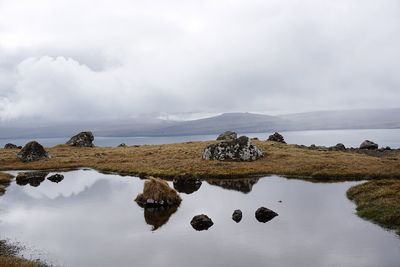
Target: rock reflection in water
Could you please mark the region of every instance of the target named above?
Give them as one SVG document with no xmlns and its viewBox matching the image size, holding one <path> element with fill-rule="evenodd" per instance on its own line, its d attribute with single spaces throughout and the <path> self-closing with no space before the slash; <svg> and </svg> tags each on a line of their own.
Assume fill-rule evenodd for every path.
<svg viewBox="0 0 400 267">
<path fill-rule="evenodd" d="M 239 191 L 243 193 L 247 193 L 251 192 L 254 185 L 258 182 L 259 178 L 250 178 L 248 179 L 220 179 L 222 180 L 213 179 L 207 180 L 207 183 L 224 188 L 225 189 Z"/>
<path fill-rule="evenodd" d="M 176 206 L 164 206 L 148 208 L 144 208 L 144 216 L 146 223 L 152 226 L 152 231 L 156 230 L 162 226 L 167 223 L 172 214 L 173 214 L 177 211 L 178 207 L 178 206 L 174 205 Z"/>
<path fill-rule="evenodd" d="M 203 183 L 199 180 L 195 179 L 179 179 L 173 181 L 173 185 L 176 190 L 181 193 L 191 194 L 194 192 L 198 191 L 202 184 Z"/>
<path fill-rule="evenodd" d="M 24 172 L 18 173 L 17 177 L 16 178 L 16 183 L 19 185 L 24 186 L 28 184 L 34 187 L 38 187 L 45 179 L 48 174 L 48 172 L 43 172 L 37 171 L 39 172 Z"/>
</svg>

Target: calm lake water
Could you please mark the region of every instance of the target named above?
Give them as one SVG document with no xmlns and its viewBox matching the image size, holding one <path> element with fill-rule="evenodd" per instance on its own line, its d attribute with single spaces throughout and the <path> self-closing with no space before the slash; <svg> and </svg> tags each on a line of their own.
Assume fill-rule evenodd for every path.
<svg viewBox="0 0 400 267">
<path fill-rule="evenodd" d="M 331 146 L 335 145 L 340 142 L 347 146 L 358 147 L 362 141 L 368 139 L 378 143 L 381 146 L 389 146 L 393 148 L 400 148 L 400 129 L 373 129 L 369 130 L 334 130 L 312 131 L 300 131 L 282 132 L 287 142 L 291 144 L 298 144 L 309 145 L 314 144 L 318 145 Z M 122 143 L 129 145 L 156 144 L 164 144 L 177 143 L 189 141 L 198 141 L 215 140 L 218 135 L 193 135 L 190 136 L 156 137 L 95 137 L 95 144 L 99 146 L 116 146 Z M 45 146 L 53 146 L 59 144 L 63 144 L 70 138 L 67 137 L 63 138 L 41 138 L 35 139 Z M 0 139 L 0 147 L 2 147 L 7 143 L 12 143 L 23 146 L 32 139 Z M 272 133 L 248 133 L 240 135 L 246 135 L 250 137 L 257 137 L 261 140 L 265 140 Z"/>
<path fill-rule="evenodd" d="M 134 177 L 102 174 L 92 170 L 80 170 L 63 173 L 66 179 L 57 184 L 46 180 L 37 187 L 12 184 L 0 199 L 0 237 L 19 241 L 27 247 L 23 254 L 33 259 L 40 258 L 61 266 L 85 267 L 134 266 L 148 267 L 167 266 L 185 267 L 224 266 L 295 266 L 400 267 L 400 239 L 394 234 L 355 216 L 355 205 L 346 198 L 345 191 L 356 182 L 326 183 L 312 183 L 299 180 L 290 180 L 276 176 L 243 181 L 203 182 L 199 189 L 190 194 L 180 193 L 183 201 L 177 210 L 154 211 L 141 209 L 133 200 L 142 190 L 144 181 Z M 190 225 L 191 217 L 203 213 L 209 215 L 215 223 L 208 231 L 197 232 Z M 254 213 L 262 205 L 277 212 L 279 216 L 266 223 L 260 223 L 254 218 Z M 243 220 L 237 224 L 230 218 L 235 209 L 243 210 Z"/>
</svg>

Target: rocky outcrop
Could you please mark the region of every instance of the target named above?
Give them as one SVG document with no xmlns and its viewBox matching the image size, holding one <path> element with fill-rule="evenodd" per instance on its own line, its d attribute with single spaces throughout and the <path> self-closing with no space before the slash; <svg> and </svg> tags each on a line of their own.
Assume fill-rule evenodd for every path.
<svg viewBox="0 0 400 267">
<path fill-rule="evenodd" d="M 56 174 L 52 175 L 49 177 L 47 179 L 52 182 L 57 183 L 61 182 L 64 178 L 64 176 L 60 174 Z"/>
<path fill-rule="evenodd" d="M 207 230 L 213 225 L 213 223 L 211 219 L 206 215 L 202 214 L 203 215 L 198 215 L 194 216 L 190 223 L 193 228 L 198 231 Z"/>
<path fill-rule="evenodd" d="M 264 207 L 260 207 L 255 213 L 255 216 L 258 221 L 263 223 L 267 222 L 271 220 L 278 215 L 277 213 L 269 209 Z"/>
<path fill-rule="evenodd" d="M 194 179 L 176 179 L 173 181 L 173 185 L 176 190 L 181 193 L 191 194 L 192 193 L 196 191 L 201 187 L 202 183 L 200 180 Z"/>
<path fill-rule="evenodd" d="M 282 143 L 286 144 L 286 143 L 283 136 L 277 132 L 275 132 L 275 133 L 269 136 L 267 140 L 268 141 L 270 141 Z"/>
<path fill-rule="evenodd" d="M 242 218 L 242 214 L 241 210 L 235 210 L 232 215 L 232 219 L 237 223 L 239 223 L 240 222 Z"/>
<path fill-rule="evenodd" d="M 378 149 L 378 144 L 375 143 L 371 141 L 367 140 L 363 141 L 365 142 L 362 142 L 359 148 L 362 149 L 374 150 Z"/>
<path fill-rule="evenodd" d="M 242 161 L 252 161 L 258 159 L 263 156 L 262 151 L 255 146 L 250 143 L 249 138 L 245 136 L 242 136 L 238 138 L 230 141 L 224 141 L 216 144 L 212 144 L 206 147 L 203 153 L 203 159 L 208 160 L 218 160 L 225 161 L 223 160 Z"/>
<path fill-rule="evenodd" d="M 137 196 L 135 200 L 140 206 L 145 207 L 154 207 L 167 206 L 180 205 L 181 199 L 176 190 L 170 187 L 166 181 L 156 178 L 151 177 L 149 180 L 145 181 L 144 186 L 143 192 Z"/>
<path fill-rule="evenodd" d="M 93 132 L 85 131 L 87 132 L 82 132 L 72 137 L 71 138 L 66 144 L 71 146 L 82 147 L 94 147 L 93 140 L 94 142 L 94 137 L 92 133 Z"/>
<path fill-rule="evenodd" d="M 238 191 L 244 193 L 250 193 L 254 185 L 258 182 L 259 178 L 250 178 L 246 179 L 242 178 L 240 179 L 210 179 L 205 181 L 211 185 L 213 185 L 221 187 L 228 190 L 233 190 Z"/>
<path fill-rule="evenodd" d="M 22 147 L 21 146 L 17 146 L 17 145 L 11 143 L 7 143 L 4 147 L 4 149 L 21 149 Z"/>
<path fill-rule="evenodd" d="M 23 186 L 28 184 L 34 187 L 36 187 L 40 185 L 45 179 L 48 174 L 48 172 L 34 171 L 36 172 L 23 172 L 18 174 L 16 178 L 16 183 Z"/>
<path fill-rule="evenodd" d="M 21 159 L 24 162 L 30 162 L 40 160 L 46 158 L 48 158 L 48 154 L 45 150 L 44 147 L 37 142 L 35 141 L 31 141 L 25 145 L 17 155 L 17 157 Z"/>
<path fill-rule="evenodd" d="M 229 141 L 233 140 L 237 138 L 237 133 L 231 131 L 227 131 L 223 133 L 218 136 L 217 139 L 219 141 Z"/>
</svg>

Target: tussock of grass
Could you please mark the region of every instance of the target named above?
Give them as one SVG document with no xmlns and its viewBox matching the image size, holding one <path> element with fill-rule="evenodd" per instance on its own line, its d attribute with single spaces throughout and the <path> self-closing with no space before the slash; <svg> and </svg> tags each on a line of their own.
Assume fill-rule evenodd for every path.
<svg viewBox="0 0 400 267">
<path fill-rule="evenodd" d="M 166 205 L 180 205 L 181 199 L 176 190 L 170 187 L 166 181 L 156 178 L 151 177 L 149 180 L 145 181 L 144 186 L 143 193 L 139 194 L 135 200 L 140 204 L 144 205 L 146 204 L 146 200 L 151 199 L 158 203 L 163 203 Z"/>
<path fill-rule="evenodd" d="M 400 180 L 380 180 L 378 181 L 369 181 L 360 185 L 354 186 L 347 191 L 348 198 L 356 203 L 357 207 L 357 214 L 361 217 L 372 221 L 386 228 L 396 230 L 400 236 Z"/>
<path fill-rule="evenodd" d="M 61 145 L 46 149 L 50 153 L 51 158 L 29 163 L 23 163 L 15 156 L 15 151 L 0 149 L 0 170 L 30 169 L 43 170 L 50 170 L 71 169 L 85 167 L 92 168 L 105 172 L 115 172 L 123 174 L 169 178 L 191 177 L 200 178 L 234 178 L 258 176 L 272 174 L 320 179 L 362 179 L 385 178 L 400 178 L 400 152 L 396 151 L 387 156 L 377 157 L 369 156 L 364 154 L 348 152 L 311 150 L 273 142 L 253 141 L 265 154 L 264 158 L 251 162 L 233 162 L 207 161 L 202 159 L 203 150 L 208 145 L 215 142 L 210 142 L 190 142 L 177 144 L 155 145 L 146 145 L 138 147 L 106 148 L 102 147 L 88 148 L 73 147 Z"/>
<path fill-rule="evenodd" d="M 10 257 L 0 256 L 0 267 L 40 267 L 44 266 L 35 262 L 19 258 L 15 257 Z"/>
</svg>

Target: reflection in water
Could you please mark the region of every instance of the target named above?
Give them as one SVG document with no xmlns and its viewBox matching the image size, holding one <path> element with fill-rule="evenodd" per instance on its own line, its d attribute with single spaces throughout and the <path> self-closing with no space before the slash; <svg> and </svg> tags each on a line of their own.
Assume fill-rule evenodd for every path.
<svg viewBox="0 0 400 267">
<path fill-rule="evenodd" d="M 258 182 L 259 178 L 250 178 L 248 179 L 219 179 L 221 180 L 215 179 L 210 179 L 206 182 L 212 185 L 219 186 L 225 189 L 239 191 L 243 193 L 250 193 L 254 185 Z"/>
<path fill-rule="evenodd" d="M 133 177 L 123 177 L 116 175 L 106 175 L 93 171 L 80 170 L 62 173 L 66 178 L 59 184 L 45 180 L 37 187 L 26 186 L 22 187 L 12 183 L 0 200 L 0 227 L 1 239 L 17 240 L 27 247 L 34 249 L 23 253 L 33 259 L 40 258 L 58 266 L 86 267 L 131 266 L 151 267 L 166 266 L 186 267 L 243 266 L 259 267 L 267 265 L 278 267 L 296 266 L 399 267 L 400 241 L 396 235 L 356 216 L 354 204 L 346 199 L 345 192 L 354 182 L 327 184 L 308 183 L 304 181 L 283 179 L 275 176 L 260 179 L 251 189 L 251 193 L 245 194 L 204 183 L 195 194 L 180 194 L 183 200 L 178 209 L 144 209 L 133 203 L 133 197 L 142 192 L 144 181 Z M 215 224 L 208 231 L 196 232 L 190 224 L 191 219 L 197 214 L 207 214 Z M 255 210 L 263 205 L 280 214 L 268 223 L 259 223 L 254 216 Z M 232 211 L 240 209 L 243 215 L 241 222 L 237 224 L 232 219 Z M 229 188 L 243 188 L 243 184 L 234 187 L 232 180 Z M 156 230 L 149 232 L 149 224 Z"/>
<path fill-rule="evenodd" d="M 196 191 L 198 191 L 202 184 L 203 183 L 199 180 L 195 179 L 179 179 L 173 181 L 173 185 L 176 190 L 181 193 L 191 194 Z"/>
<path fill-rule="evenodd" d="M 19 185 L 24 186 L 28 184 L 34 187 L 38 187 L 45 179 L 48 174 L 48 172 L 45 172 L 35 171 L 33 172 L 24 172 L 18 173 L 17 177 L 16 178 L 16 183 Z"/>
<path fill-rule="evenodd" d="M 52 182 L 57 183 L 61 182 L 64 178 L 64 176 L 60 174 L 56 174 L 52 175 L 49 177 L 47 179 Z"/>
<path fill-rule="evenodd" d="M 163 225 L 167 223 L 172 214 L 173 214 L 177 211 L 178 207 L 179 206 L 173 205 L 175 206 L 164 206 L 148 208 L 144 208 L 144 216 L 146 223 L 153 226 L 152 231 L 154 231 L 161 227 Z"/>
</svg>

